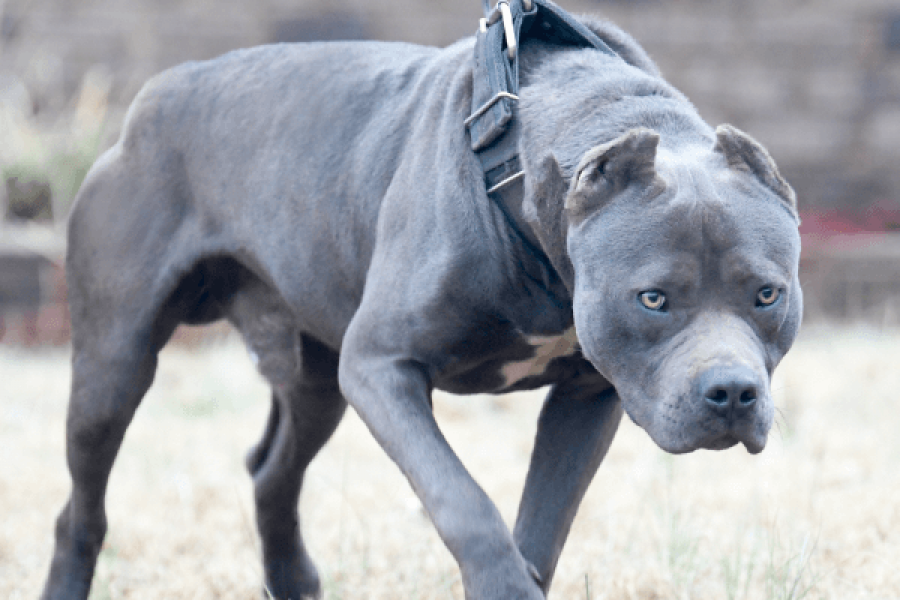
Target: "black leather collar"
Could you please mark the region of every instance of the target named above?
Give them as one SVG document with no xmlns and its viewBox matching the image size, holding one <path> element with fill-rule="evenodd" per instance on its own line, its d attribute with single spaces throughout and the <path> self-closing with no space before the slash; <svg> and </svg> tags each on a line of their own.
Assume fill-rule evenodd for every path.
<svg viewBox="0 0 900 600">
<path fill-rule="evenodd" d="M 481 163 L 488 195 L 500 208 L 515 235 L 522 240 L 528 253 L 537 257 L 542 267 L 547 260 L 534 233 L 524 221 L 521 211 L 524 174 L 518 154 L 519 123 L 515 116 L 519 87 L 519 42 L 526 38 L 543 40 L 555 44 L 597 49 L 615 58 L 616 53 L 592 31 L 550 0 L 500 0 L 492 11 L 487 0 L 483 0 L 486 16 L 481 22 L 476 36 L 472 112 L 465 122 L 470 134 L 471 144 Z M 548 273 L 534 274 L 533 280 L 548 278 Z"/>
<path fill-rule="evenodd" d="M 515 158 L 517 153 L 516 140 L 506 134 L 514 121 L 515 103 L 518 99 L 519 83 L 519 63 L 518 46 L 523 38 L 540 39 L 552 43 L 581 47 L 595 48 L 612 56 L 616 56 L 615 52 L 587 27 L 550 0 L 500 0 L 481 22 L 476 38 L 473 86 L 472 113 L 465 123 L 469 131 L 472 147 L 478 154 L 486 174 Z"/>
</svg>

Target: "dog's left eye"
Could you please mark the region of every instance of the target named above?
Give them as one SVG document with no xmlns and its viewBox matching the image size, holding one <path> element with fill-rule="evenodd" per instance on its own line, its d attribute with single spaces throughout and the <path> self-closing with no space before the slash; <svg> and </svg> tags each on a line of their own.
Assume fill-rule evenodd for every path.
<svg viewBox="0 0 900 600">
<path fill-rule="evenodd" d="M 756 297 L 757 302 L 756 303 L 757 306 L 771 306 L 780 298 L 780 290 L 770 286 L 766 286 L 759 290 Z"/>
<path fill-rule="evenodd" d="M 658 311 L 664 310 L 666 303 L 666 296 L 661 292 L 653 290 L 639 293 L 639 301 L 647 308 L 651 310 Z"/>
</svg>

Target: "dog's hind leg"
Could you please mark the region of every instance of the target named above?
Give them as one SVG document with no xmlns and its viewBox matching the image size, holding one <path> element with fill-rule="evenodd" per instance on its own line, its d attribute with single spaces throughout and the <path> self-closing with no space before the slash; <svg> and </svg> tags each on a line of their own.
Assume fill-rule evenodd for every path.
<svg viewBox="0 0 900 600">
<path fill-rule="evenodd" d="M 160 319 L 149 322 L 120 305 L 116 308 L 98 301 L 89 310 L 93 318 L 85 319 L 84 311 L 73 326 L 73 371 L 66 429 L 67 460 L 72 482 L 71 496 L 57 519 L 55 547 L 49 575 L 42 599 L 87 599 L 96 561 L 106 530 L 105 497 L 109 474 L 128 425 L 154 376 L 159 349 L 174 329 L 174 320 Z"/>
<path fill-rule="evenodd" d="M 346 404 L 339 390 L 337 380 L 338 354 L 309 337 L 300 335 L 300 364 L 291 381 L 275 385 L 272 408 L 263 438 L 248 456 L 247 464 L 254 481 L 257 523 L 261 538 L 267 591 L 277 600 L 319 598 L 321 590 L 318 574 L 306 551 L 301 532 L 297 506 L 305 468 L 333 433 L 345 411 Z"/>
<path fill-rule="evenodd" d="M 72 481 L 71 494 L 56 523 L 56 541 L 50 572 L 42 598 L 49 600 L 61 598 L 83 599 L 87 598 L 96 561 L 106 531 L 105 496 L 109 474 L 128 425 L 142 397 L 152 381 L 156 365 L 156 354 L 148 348 L 119 339 L 100 339 L 81 344 L 73 359 L 73 376 L 67 422 L 66 444 L 68 465 Z"/>
<path fill-rule="evenodd" d="M 175 210 L 168 204 L 177 192 L 149 178 L 148 170 L 134 169 L 116 147 L 98 161 L 84 183 L 70 217 L 66 266 L 72 321 L 73 370 L 66 428 L 67 461 L 72 483 L 71 494 L 56 522 L 54 553 L 42 598 L 48 600 L 87 598 L 96 561 L 106 532 L 105 496 L 109 474 L 129 423 L 154 376 L 158 353 L 185 315 L 185 294 L 177 294 L 182 265 L 190 264 L 189 243 L 172 243 L 180 236 L 189 241 L 197 237 L 183 218 L 184 211 Z"/>
</svg>

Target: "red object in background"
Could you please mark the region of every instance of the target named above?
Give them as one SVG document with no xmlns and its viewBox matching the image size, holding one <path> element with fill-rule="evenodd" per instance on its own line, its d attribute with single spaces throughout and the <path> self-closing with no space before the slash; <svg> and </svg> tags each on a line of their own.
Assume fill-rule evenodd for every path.
<svg viewBox="0 0 900 600">
<path fill-rule="evenodd" d="M 857 210 L 847 209 L 814 210 L 800 211 L 801 223 L 799 229 L 802 240 L 802 255 L 807 258 L 823 253 L 831 254 L 852 251 L 863 250 L 877 246 L 883 241 L 900 236 L 900 210 L 894 206 L 875 205 L 867 209 Z"/>
<path fill-rule="evenodd" d="M 841 209 L 800 211 L 801 222 L 799 230 L 802 236 L 814 239 L 826 238 L 838 235 L 876 233 L 900 232 L 900 209 L 876 205 L 867 209 L 861 210 Z"/>
</svg>

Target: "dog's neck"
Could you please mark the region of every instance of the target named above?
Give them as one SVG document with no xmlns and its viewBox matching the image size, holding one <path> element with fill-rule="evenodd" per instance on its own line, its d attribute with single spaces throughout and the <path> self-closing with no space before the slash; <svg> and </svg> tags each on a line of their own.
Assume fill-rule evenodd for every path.
<svg viewBox="0 0 900 600">
<path fill-rule="evenodd" d="M 508 225 L 515 230 L 514 232 L 528 245 L 532 246 L 534 250 L 543 250 L 542 244 L 532 224 L 528 219 L 524 211 L 524 179 L 520 179 L 507 185 L 490 195 L 491 199 L 498 205 L 507 218 Z"/>
<path fill-rule="evenodd" d="M 564 199 L 569 183 L 557 169 L 548 177 L 536 178 L 530 173 L 526 172 L 525 176 L 503 186 L 488 196 L 499 207 L 505 218 L 505 224 L 518 241 L 525 256 L 546 264 L 553 270 L 571 294 L 574 289 L 574 272 L 566 250 L 567 219 L 563 209 Z M 509 133 L 518 137 L 518 126 Z"/>
</svg>

